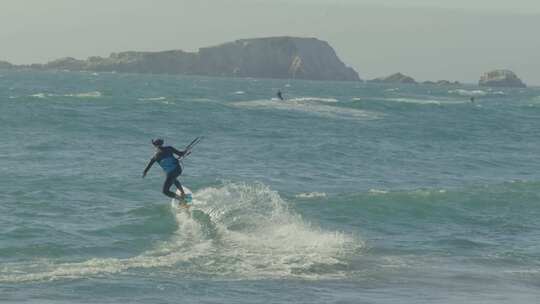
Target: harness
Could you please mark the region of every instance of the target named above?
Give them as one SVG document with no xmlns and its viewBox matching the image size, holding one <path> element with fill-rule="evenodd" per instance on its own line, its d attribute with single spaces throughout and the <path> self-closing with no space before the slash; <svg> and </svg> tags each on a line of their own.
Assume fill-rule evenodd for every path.
<svg viewBox="0 0 540 304">
<path fill-rule="evenodd" d="M 179 166 L 179 162 L 173 155 L 166 157 L 158 161 L 158 163 L 161 167 L 166 173 L 170 173 L 177 169 Z"/>
</svg>

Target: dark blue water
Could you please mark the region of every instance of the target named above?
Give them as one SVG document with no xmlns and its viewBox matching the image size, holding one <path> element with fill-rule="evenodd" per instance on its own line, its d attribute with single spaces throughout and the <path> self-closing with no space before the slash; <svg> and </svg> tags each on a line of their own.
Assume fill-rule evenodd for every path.
<svg viewBox="0 0 540 304">
<path fill-rule="evenodd" d="M 421 303 L 536 303 L 540 297 L 540 138 L 540 89 L 489 89 L 473 87 L 387 86 L 369 84 L 145 75 L 15 71 L 0 71 L 0 302 L 73 303 Z M 195 192 L 191 216 L 176 208 L 160 192 L 163 175 L 156 166 L 144 180 L 141 172 L 154 152 L 149 139 L 162 136 L 167 143 L 181 148 L 197 136 L 205 136 L 185 163 L 183 182 Z M 274 99 L 276 90 L 283 90 L 286 101 Z"/>
</svg>

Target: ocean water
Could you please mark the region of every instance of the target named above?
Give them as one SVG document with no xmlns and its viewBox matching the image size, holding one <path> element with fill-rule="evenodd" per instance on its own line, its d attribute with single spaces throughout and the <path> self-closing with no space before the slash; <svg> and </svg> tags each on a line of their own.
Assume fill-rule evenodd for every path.
<svg viewBox="0 0 540 304">
<path fill-rule="evenodd" d="M 0 71 L 0 302 L 63 303 L 539 303 L 540 292 L 540 88 L 491 90 L 477 87 L 396 86 L 350 83 L 97 73 Z M 149 139 L 162 136 L 168 144 L 181 148 L 197 136 L 205 137 L 184 164 L 183 183 L 193 190 L 195 198 L 192 217 L 177 209 L 160 192 L 163 175 L 157 166 L 142 180 L 141 173 L 154 152 Z M 279 88 L 289 100 L 279 101 L 273 97 Z"/>
</svg>

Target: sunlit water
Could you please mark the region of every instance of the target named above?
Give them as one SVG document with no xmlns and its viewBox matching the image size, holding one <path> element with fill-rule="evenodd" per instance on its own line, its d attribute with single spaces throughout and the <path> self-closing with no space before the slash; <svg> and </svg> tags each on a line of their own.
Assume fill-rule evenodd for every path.
<svg viewBox="0 0 540 304">
<path fill-rule="evenodd" d="M 536 303 L 540 297 L 540 89 L 488 89 L 475 87 L 389 86 L 348 83 L 91 73 L 0 71 L 0 302 L 71 303 L 506 303 Z M 142 180 L 141 173 L 153 152 L 149 139 L 160 136 L 180 149 L 198 135 L 205 137 L 186 161 L 183 182 L 195 191 L 192 216 L 178 209 L 160 192 L 163 175 L 157 166 Z M 287 101 L 274 99 L 277 90 L 283 91 Z"/>
</svg>

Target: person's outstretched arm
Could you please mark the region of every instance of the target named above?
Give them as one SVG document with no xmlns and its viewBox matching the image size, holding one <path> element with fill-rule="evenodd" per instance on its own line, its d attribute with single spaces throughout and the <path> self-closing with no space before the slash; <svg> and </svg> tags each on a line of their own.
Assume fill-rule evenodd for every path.
<svg viewBox="0 0 540 304">
<path fill-rule="evenodd" d="M 148 171 L 152 166 L 155 162 L 156 161 L 154 157 L 153 157 L 148 164 L 144 170 L 142 177 L 144 178 L 146 175 Z"/>
</svg>

